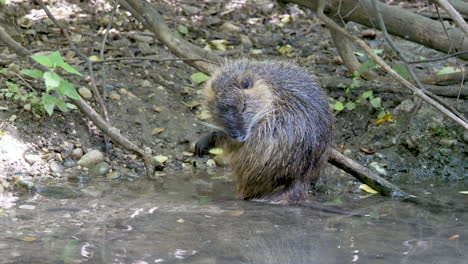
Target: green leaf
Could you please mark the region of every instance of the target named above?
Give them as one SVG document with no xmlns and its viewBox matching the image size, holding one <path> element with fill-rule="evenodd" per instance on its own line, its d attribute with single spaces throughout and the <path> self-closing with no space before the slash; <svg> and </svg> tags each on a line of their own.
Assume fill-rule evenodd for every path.
<svg viewBox="0 0 468 264">
<path fill-rule="evenodd" d="M 453 67 L 449 66 L 447 67 L 445 67 L 440 70 L 435 74 L 438 75 L 447 74 L 454 73 L 459 71 L 461 71 Z"/>
<path fill-rule="evenodd" d="M 354 102 L 347 102 L 345 105 L 345 107 L 346 109 L 351 111 L 351 110 L 355 109 L 356 106 Z"/>
<path fill-rule="evenodd" d="M 370 99 L 370 104 L 375 108 L 379 108 L 381 105 L 381 98 L 377 97 L 375 98 Z"/>
<path fill-rule="evenodd" d="M 374 60 L 368 59 L 362 63 L 359 69 L 359 71 L 360 73 L 365 72 L 377 67 L 377 66 L 376 62 L 372 61 Z"/>
<path fill-rule="evenodd" d="M 76 110 L 77 109 L 76 105 L 70 103 L 66 103 L 66 104 L 68 108 L 69 109 Z"/>
<path fill-rule="evenodd" d="M 6 84 L 8 88 L 8 91 L 12 93 L 17 93 L 19 91 L 18 87 L 15 83 L 8 81 L 7 80 Z"/>
<path fill-rule="evenodd" d="M 51 72 L 45 72 L 43 76 L 45 80 L 45 83 L 47 90 L 48 91 L 56 89 L 60 85 L 61 81 L 60 77 L 56 74 Z"/>
<path fill-rule="evenodd" d="M 383 109 L 385 108 L 381 108 L 381 110 L 378 115 L 378 118 L 382 118 L 387 114 L 385 110 Z"/>
<path fill-rule="evenodd" d="M 345 90 L 345 94 L 349 94 L 350 92 L 350 88 L 346 88 Z"/>
<path fill-rule="evenodd" d="M 360 82 L 358 78 L 353 78 L 351 84 L 350 83 L 350 88 L 356 88 L 360 87 Z"/>
<path fill-rule="evenodd" d="M 66 71 L 70 73 L 75 74 L 80 76 L 84 76 L 82 74 L 72 67 L 72 66 L 65 62 L 63 62 L 59 64 L 56 65 L 58 66 L 65 70 Z"/>
<path fill-rule="evenodd" d="M 199 84 L 204 82 L 208 80 L 209 78 L 210 77 L 205 74 L 201 72 L 196 72 L 198 73 L 195 73 L 191 75 L 191 79 L 194 83 Z"/>
<path fill-rule="evenodd" d="M 46 111 L 49 115 L 49 116 L 53 114 L 54 108 L 58 99 L 48 94 L 43 94 L 42 97 L 42 103 Z"/>
<path fill-rule="evenodd" d="M 49 68 L 53 68 L 54 66 L 54 64 L 51 60 L 49 56 L 39 55 L 32 55 L 31 58 L 37 62 Z"/>
<path fill-rule="evenodd" d="M 186 27 L 183 25 L 179 25 L 177 28 L 179 33 L 183 34 L 184 35 L 188 34 L 188 30 L 187 27 Z"/>
<path fill-rule="evenodd" d="M 342 111 L 344 109 L 344 105 L 340 102 L 339 101 L 333 104 L 332 105 L 333 109 L 336 111 Z"/>
<path fill-rule="evenodd" d="M 57 66 L 63 64 L 64 62 L 59 52 L 57 51 L 56 51 L 52 53 L 48 56 L 50 60 L 53 64 Z"/>
<path fill-rule="evenodd" d="M 29 70 L 24 70 L 20 72 L 22 73 L 33 78 L 42 78 L 43 74 L 43 72 L 39 70 L 33 69 L 31 70 L 27 69 Z"/>
<path fill-rule="evenodd" d="M 57 89 L 57 91 L 59 94 L 60 95 L 66 96 L 73 99 L 79 100 L 80 98 L 75 88 L 72 84 L 65 80 L 63 81 L 62 81 Z"/>
<path fill-rule="evenodd" d="M 373 91 L 367 91 L 365 92 L 360 96 L 365 99 L 368 98 L 372 97 L 373 93 Z"/>
<path fill-rule="evenodd" d="M 396 64 L 392 66 L 392 69 L 396 72 L 402 77 L 405 79 L 409 79 L 410 75 L 410 74 L 405 64 Z"/>
<path fill-rule="evenodd" d="M 337 87 L 342 88 L 346 87 L 341 81 L 337 86 Z"/>
<path fill-rule="evenodd" d="M 63 100 L 57 99 L 56 104 L 59 109 L 63 112 L 68 112 L 68 108 L 66 104 Z"/>
</svg>

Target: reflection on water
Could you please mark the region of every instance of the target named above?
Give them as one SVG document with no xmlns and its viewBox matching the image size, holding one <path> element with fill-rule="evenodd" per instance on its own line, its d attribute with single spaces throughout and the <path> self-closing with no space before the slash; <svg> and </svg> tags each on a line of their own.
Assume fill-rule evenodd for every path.
<svg viewBox="0 0 468 264">
<path fill-rule="evenodd" d="M 468 213 L 445 211 L 435 213 L 411 204 L 396 202 L 377 195 L 363 200 L 353 196 L 343 198 L 345 207 L 379 218 L 362 218 L 329 214 L 305 208 L 275 206 L 235 200 L 234 183 L 224 177 L 212 177 L 202 174 L 165 175 L 164 180 L 153 182 L 142 180 L 132 182 L 116 183 L 104 181 L 96 181 L 82 189 L 69 184 L 44 190 L 39 194 L 20 197 L 15 207 L 4 210 L 0 217 L 0 263 L 234 263 L 378 263 L 468 263 Z M 430 189 L 433 197 L 443 197 L 463 205 L 468 197 L 456 192 L 468 188 L 468 184 Z M 68 198 L 66 188 L 74 193 L 78 190 L 81 194 Z"/>
</svg>

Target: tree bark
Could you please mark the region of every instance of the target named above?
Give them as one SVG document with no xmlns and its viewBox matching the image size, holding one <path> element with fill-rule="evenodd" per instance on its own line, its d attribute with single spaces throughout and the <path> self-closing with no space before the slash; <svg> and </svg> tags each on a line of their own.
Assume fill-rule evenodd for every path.
<svg viewBox="0 0 468 264">
<path fill-rule="evenodd" d="M 464 38 L 464 34 L 459 28 L 455 28 L 448 30 L 449 39 L 447 39 L 444 29 L 440 22 L 422 16 L 398 7 L 384 4 L 379 2 L 379 8 L 381 12 L 389 33 L 448 54 L 452 46 L 457 51 L 461 51 L 468 50 L 468 41 Z M 372 4 L 370 0 L 328 0 L 325 12 L 330 16 L 339 16 L 346 21 L 351 21 L 373 28 L 379 28 Z M 318 6 L 318 0 L 284 0 L 287 2 L 294 3 L 315 11 Z M 458 56 L 464 60 L 468 60 L 468 53 Z"/>
</svg>

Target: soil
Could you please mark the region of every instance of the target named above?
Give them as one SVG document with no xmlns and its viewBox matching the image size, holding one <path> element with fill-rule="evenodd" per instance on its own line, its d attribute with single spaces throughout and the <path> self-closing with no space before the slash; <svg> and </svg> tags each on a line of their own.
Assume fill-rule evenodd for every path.
<svg viewBox="0 0 468 264">
<path fill-rule="evenodd" d="M 111 123 L 133 142 L 157 155 L 167 156 L 164 172 L 183 170 L 207 169 L 206 161 L 211 157 L 195 158 L 189 153 L 190 144 L 211 129 L 200 122 L 205 110 L 201 103 L 200 85 L 193 82 L 189 77 L 197 71 L 180 61 L 161 62 L 146 60 L 135 60 L 93 64 L 96 81 L 105 96 L 105 104 L 110 114 Z M 376 127 L 374 122 L 380 109 L 375 109 L 368 103 L 362 103 L 354 109 L 336 113 L 334 144 L 340 150 L 394 181 L 409 183 L 464 180 L 468 179 L 468 134 L 434 110 L 423 105 L 417 115 L 413 115 L 414 97 L 396 94 L 374 94 L 381 98 L 384 109 L 394 118 Z M 281 6 L 273 1 L 264 1 L 262 5 L 200 1 L 193 2 L 153 1 L 163 14 L 170 28 L 199 46 L 206 46 L 213 40 L 225 40 L 227 51 L 214 50 L 230 59 L 241 57 L 265 60 L 292 60 L 319 77 L 338 76 L 350 76 L 345 67 L 341 65 L 327 29 L 308 11 L 293 5 Z M 5 192 L 25 188 L 31 190 L 40 183 L 75 179 L 73 175 L 86 175 L 89 171 L 73 163 L 78 159 L 73 152 L 81 148 L 85 153 L 94 148 L 107 154 L 105 160 L 114 171 L 124 171 L 127 180 L 144 177 L 144 166 L 137 156 L 113 144 L 107 153 L 103 134 L 78 111 L 63 113 L 56 109 L 52 116 L 36 116 L 19 103 L 6 98 L 5 80 L 15 81 L 26 93 L 31 90 L 15 73 L 32 66 L 0 45 L 0 62 L 5 69 L 0 77 L 1 88 L 0 93 L 0 191 Z M 69 46 L 58 30 L 33 1 L 13 1 L 2 8 L 0 21 L 10 35 L 33 52 L 59 51 L 71 65 L 87 77 L 88 71 L 85 64 Z M 98 56 L 112 6 L 106 2 L 70 1 L 49 2 L 50 9 L 61 21 L 66 21 L 78 48 L 88 56 Z M 123 9 L 118 9 L 104 54 L 106 58 L 153 56 L 157 58 L 172 58 L 168 50 Z M 354 89 L 348 95 L 342 87 L 328 92 L 331 97 L 346 102 L 348 97 L 356 99 L 364 90 Z M 91 87 L 89 77 L 81 78 L 65 75 L 77 88 Z M 416 69 L 418 74 L 431 73 L 443 64 L 430 64 Z M 412 54 L 415 58 L 419 56 L 434 57 L 438 53 L 418 46 L 418 54 Z M 459 111 L 467 115 L 467 105 L 457 99 L 449 102 L 460 107 Z M 349 29 L 358 35 L 366 29 L 353 23 Z M 376 48 L 383 43 L 379 32 L 375 40 L 367 40 Z M 41 89 L 41 84 L 28 79 L 28 83 L 36 89 Z M 397 40 L 404 47 L 415 47 L 413 43 Z M 90 103 L 100 112 L 100 106 L 91 98 Z M 458 61 L 451 59 L 442 63 L 455 65 Z M 290 44 L 291 49 L 281 54 L 280 50 Z M 28 155 L 40 158 L 32 163 Z M 78 181 L 85 181 L 85 177 L 79 176 Z M 188 28 L 186 34 L 180 26 Z M 387 58 L 392 58 L 391 54 L 383 54 Z"/>
</svg>

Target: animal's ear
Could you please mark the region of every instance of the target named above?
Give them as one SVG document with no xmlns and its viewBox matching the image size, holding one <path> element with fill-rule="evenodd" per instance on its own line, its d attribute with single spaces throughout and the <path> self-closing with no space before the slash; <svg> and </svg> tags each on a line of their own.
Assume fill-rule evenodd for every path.
<svg viewBox="0 0 468 264">
<path fill-rule="evenodd" d="M 253 81 L 248 77 L 247 77 L 243 79 L 240 84 L 241 84 L 240 88 L 243 89 L 248 89 L 252 88 L 253 84 Z"/>
</svg>

